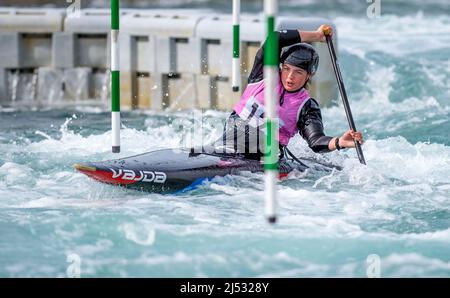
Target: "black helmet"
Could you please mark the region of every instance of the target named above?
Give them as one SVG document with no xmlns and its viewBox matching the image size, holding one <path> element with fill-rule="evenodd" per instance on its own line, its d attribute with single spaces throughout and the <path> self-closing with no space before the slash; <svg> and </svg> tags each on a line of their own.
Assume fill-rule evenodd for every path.
<svg viewBox="0 0 450 298">
<path fill-rule="evenodd" d="M 317 70 L 319 62 L 319 57 L 315 49 L 310 45 L 306 43 L 298 43 L 287 47 L 284 47 L 281 53 L 280 59 L 280 63 L 286 63 L 306 70 L 309 74 L 314 75 Z"/>
</svg>

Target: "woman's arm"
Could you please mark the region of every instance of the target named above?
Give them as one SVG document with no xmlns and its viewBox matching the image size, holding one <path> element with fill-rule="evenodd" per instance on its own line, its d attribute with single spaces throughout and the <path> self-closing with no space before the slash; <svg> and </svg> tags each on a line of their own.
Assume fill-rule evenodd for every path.
<svg viewBox="0 0 450 298">
<path fill-rule="evenodd" d="M 297 127 L 301 136 L 306 140 L 309 146 L 314 152 L 319 153 L 324 153 L 332 151 L 333 149 L 328 146 L 333 138 L 325 135 L 323 127 L 322 118 L 320 108 L 318 103 L 312 98 L 306 102 L 301 111 L 297 123 Z"/>
<path fill-rule="evenodd" d="M 302 31 L 298 30 L 298 32 L 303 42 L 311 43 L 312 42 L 326 42 L 326 38 L 324 33 L 325 31 L 329 32 L 331 37 L 333 34 L 333 30 L 331 26 L 327 25 L 322 25 L 315 31 Z"/>
<path fill-rule="evenodd" d="M 331 151 L 335 150 L 337 149 L 336 144 L 339 146 L 339 149 L 350 148 L 354 148 L 355 146 L 355 140 L 359 142 L 362 146 L 363 140 L 362 133 L 358 132 L 355 132 L 351 130 L 346 131 L 341 137 L 335 137 L 331 139 L 328 146 Z"/>
<path fill-rule="evenodd" d="M 355 147 L 354 141 L 356 140 L 361 144 L 363 144 L 363 138 L 361 132 L 354 132 L 350 130 L 346 132 L 339 138 L 335 137 L 326 136 L 324 132 L 320 108 L 317 102 L 311 98 L 303 107 L 300 113 L 297 125 L 300 135 L 305 139 L 312 150 L 317 153 L 324 153 L 336 150 L 336 139 L 338 139 L 338 146 L 342 149 Z"/>
</svg>

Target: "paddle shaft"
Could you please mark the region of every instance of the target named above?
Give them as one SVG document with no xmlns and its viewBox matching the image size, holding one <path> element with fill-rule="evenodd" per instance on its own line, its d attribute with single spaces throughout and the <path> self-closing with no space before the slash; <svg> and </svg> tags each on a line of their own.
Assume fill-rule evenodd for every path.
<svg viewBox="0 0 450 298">
<path fill-rule="evenodd" d="M 333 42 L 330 35 L 326 35 L 326 39 L 331 58 L 339 89 L 343 103 L 350 129 L 356 132 L 357 130 L 353 118 L 350 106 L 348 100 L 345 88 L 339 66 L 337 62 L 337 59 L 334 47 Z M 363 152 L 360 143 L 355 140 L 355 147 L 360 163 L 365 165 L 366 164 Z"/>
</svg>

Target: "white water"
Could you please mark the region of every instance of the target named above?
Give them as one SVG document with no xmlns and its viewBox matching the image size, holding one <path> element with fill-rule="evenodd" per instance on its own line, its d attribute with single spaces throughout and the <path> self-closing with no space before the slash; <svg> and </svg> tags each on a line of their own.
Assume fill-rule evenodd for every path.
<svg viewBox="0 0 450 298">
<path fill-rule="evenodd" d="M 449 100 L 450 66 L 448 55 L 449 18 L 443 15 L 427 16 L 419 13 L 405 16 L 384 16 L 379 20 L 349 17 L 337 17 L 342 68 L 357 126 L 364 132 L 366 142 L 363 148 L 368 166 L 359 165 L 353 150 L 320 156 L 311 152 L 299 137 L 290 146 L 299 155 L 318 158 L 342 165 L 344 169 L 327 175 L 311 172 L 292 174 L 279 188 L 280 222 L 275 226 L 268 226 L 263 215 L 263 176 L 255 174 L 218 178 L 189 193 L 177 196 L 142 193 L 97 183 L 74 171 L 71 165 L 76 162 L 116 158 L 163 148 L 182 146 L 191 135 L 198 143 L 201 137 L 179 129 L 175 123 L 190 120 L 191 112 L 171 114 L 147 113 L 124 113 L 125 122 L 122 131 L 122 154 L 110 154 L 109 113 L 87 108 L 71 111 L 22 112 L 13 110 L 0 110 L 0 234 L 0 276 L 66 276 L 67 255 L 74 253 L 81 257 L 81 276 L 154 276 L 189 277 L 218 276 L 227 277 L 366 276 L 368 255 L 377 254 L 381 262 L 381 276 L 450 276 L 450 178 Z M 347 127 L 342 106 L 323 109 L 325 129 L 329 135 L 341 134 Z M 220 136 L 220 131 L 207 124 L 205 131 L 208 142 Z M 206 116 L 218 122 L 224 120 L 228 113 L 208 111 Z"/>
</svg>

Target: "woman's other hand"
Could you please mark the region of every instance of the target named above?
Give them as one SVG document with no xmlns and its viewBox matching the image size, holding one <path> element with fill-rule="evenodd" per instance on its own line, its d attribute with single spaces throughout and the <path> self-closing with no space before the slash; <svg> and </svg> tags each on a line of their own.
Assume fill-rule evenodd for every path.
<svg viewBox="0 0 450 298">
<path fill-rule="evenodd" d="M 363 142 L 363 137 L 361 132 L 355 132 L 351 130 L 349 130 L 343 134 L 339 139 L 339 146 L 342 148 L 354 148 L 355 146 L 355 141 L 359 141 L 357 142 L 362 145 L 364 141 Z"/>
</svg>

